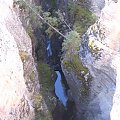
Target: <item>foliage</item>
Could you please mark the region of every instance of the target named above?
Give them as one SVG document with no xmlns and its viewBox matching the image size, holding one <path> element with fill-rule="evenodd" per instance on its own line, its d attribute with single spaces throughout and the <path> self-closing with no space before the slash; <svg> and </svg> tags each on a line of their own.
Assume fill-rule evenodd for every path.
<svg viewBox="0 0 120 120">
<path fill-rule="evenodd" d="M 56 99 L 54 95 L 52 93 L 54 90 L 54 86 L 55 72 L 52 71 L 49 66 L 41 61 L 39 61 L 38 65 L 37 69 L 38 67 L 39 81 L 39 82 L 41 86 L 41 90 L 40 92 L 43 97 L 43 100 L 44 98 L 46 104 L 48 108 L 48 110 L 47 115 L 43 113 L 42 112 L 37 114 L 36 119 L 37 120 L 52 120 L 51 112 L 52 112 L 56 105 Z"/>
<path fill-rule="evenodd" d="M 86 31 L 84 27 L 81 26 L 83 25 L 79 23 L 81 22 L 75 22 L 73 26 L 73 29 L 79 33 L 81 35 Z"/>
<path fill-rule="evenodd" d="M 84 8 L 84 7 L 77 4 L 77 2 L 69 2 L 68 10 L 69 12 L 70 22 L 73 26 L 73 31 L 71 31 L 66 34 L 66 38 L 68 38 L 63 41 L 63 49 L 62 49 L 64 54 L 63 55 L 63 64 L 65 68 L 69 71 L 71 71 L 71 70 L 75 73 L 79 80 L 82 80 L 84 84 L 85 79 L 84 76 L 89 72 L 87 68 L 83 66 L 83 65 L 79 57 L 79 56 L 78 52 L 80 48 L 81 40 L 80 42 L 81 37 L 88 28 L 90 25 L 94 23 L 96 19 L 94 15 L 86 8 Z M 83 87 L 83 91 L 87 90 L 85 86 Z M 84 93 L 86 93 L 85 91 Z"/>
<path fill-rule="evenodd" d="M 45 20 L 52 25 L 52 26 L 57 28 L 59 24 L 59 21 L 57 17 L 52 15 L 50 12 L 44 12 L 43 15 Z M 54 32 L 54 30 L 50 27 L 48 26 L 45 32 L 49 35 L 50 38 L 53 34 Z"/>
<path fill-rule="evenodd" d="M 69 2 L 69 4 L 68 8 L 70 17 L 71 23 L 73 23 L 73 27 L 75 31 L 76 30 L 78 33 L 82 34 L 86 31 L 89 26 L 95 22 L 96 18 L 94 14 L 90 12 L 87 8 L 83 7 L 78 4 L 73 2 Z"/>
<path fill-rule="evenodd" d="M 40 76 L 40 83 L 41 83 L 43 88 L 46 88 L 43 90 L 47 91 L 52 88 L 54 87 L 54 82 L 52 77 L 55 75 L 52 73 L 50 68 L 47 64 L 40 62 L 38 65 L 38 69 Z"/>
<path fill-rule="evenodd" d="M 53 26 L 57 26 L 58 24 L 57 18 L 53 16 L 52 16 L 50 12 L 44 12 L 43 15 L 44 19 L 48 22 Z"/>
<path fill-rule="evenodd" d="M 64 39 L 62 50 L 65 52 L 66 50 L 66 52 L 70 52 L 71 50 L 71 52 L 75 52 L 79 50 L 80 40 L 80 38 L 79 33 L 78 33 L 75 31 L 71 31 L 67 33 L 66 38 L 67 39 Z"/>
<path fill-rule="evenodd" d="M 80 74 L 81 74 L 81 71 L 84 75 L 88 73 L 88 69 L 82 65 L 82 63 L 79 57 L 79 55 L 75 54 L 77 55 L 74 54 L 69 55 L 71 56 L 65 56 L 68 58 L 63 61 L 64 66 L 68 69 L 66 70 L 70 70 L 74 71 L 74 73 L 78 76 L 80 80 L 84 80 L 83 79 Z"/>
<path fill-rule="evenodd" d="M 28 12 L 29 16 L 29 20 L 30 19 L 29 23 L 31 24 L 34 29 L 38 27 L 41 27 L 43 24 L 39 17 L 38 16 L 39 14 L 43 14 L 41 13 L 43 12 L 41 6 L 31 5 L 32 11 L 29 7 L 29 14 Z M 36 15 L 37 13 L 38 15 Z M 35 11 L 35 12 L 34 13 L 34 11 Z"/>
<path fill-rule="evenodd" d="M 55 12 L 57 15 L 58 20 L 62 22 L 64 21 L 64 18 L 61 12 L 59 11 L 61 10 L 59 10 Z"/>
<path fill-rule="evenodd" d="M 53 109 L 55 105 L 54 104 L 56 103 L 52 102 L 55 100 L 53 95 L 51 95 L 51 92 L 54 91 L 54 86 L 55 72 L 53 72 L 47 64 L 40 62 L 38 64 L 38 71 L 40 79 L 40 81 L 39 81 L 41 85 L 41 93 L 45 99 L 47 105 L 51 112 L 52 110 Z"/>
<path fill-rule="evenodd" d="M 70 32 L 66 35 L 66 38 L 68 38 L 64 40 L 63 45 L 64 56 L 62 57 L 64 57 L 63 62 L 63 64 L 69 72 L 69 70 L 72 71 L 70 70 L 75 71 L 73 72 L 77 75 L 78 79 L 83 80 L 84 80 L 84 77 L 82 76 L 81 75 L 82 72 L 84 75 L 88 73 L 88 69 L 82 65 L 82 63 L 79 57 L 78 53 L 80 46 L 80 37 L 79 33 L 75 32 L 77 31 L 72 31 Z"/>
<path fill-rule="evenodd" d="M 18 0 L 13 3 L 19 5 L 20 10 L 26 12 L 24 13 L 28 13 L 29 16 L 26 17 L 29 17 L 30 23 L 32 26 L 41 27 L 42 26 L 44 22 L 40 20 L 42 19 L 39 18 L 39 15 L 43 17 L 44 19 L 45 20 L 51 24 L 53 26 L 57 26 L 58 22 L 57 19 L 58 21 L 57 17 L 56 17 L 49 12 L 45 12 L 43 11 L 41 6 L 38 6 L 34 4 L 31 4 L 27 1 L 24 2 L 23 0 Z M 54 0 L 53 1 L 54 3 Z"/>
<path fill-rule="evenodd" d="M 70 22 L 73 23 L 73 31 L 68 32 L 66 35 L 67 40 L 66 38 L 63 43 L 63 48 L 64 54 L 67 54 L 72 52 L 72 54 L 79 50 L 80 44 L 80 38 L 82 35 L 87 29 L 91 24 L 95 22 L 95 18 L 91 12 L 86 8 L 81 7 L 81 6 L 74 2 L 69 2 L 69 7 L 68 5 L 70 20 Z M 68 53 L 65 52 L 67 51 Z"/>
</svg>

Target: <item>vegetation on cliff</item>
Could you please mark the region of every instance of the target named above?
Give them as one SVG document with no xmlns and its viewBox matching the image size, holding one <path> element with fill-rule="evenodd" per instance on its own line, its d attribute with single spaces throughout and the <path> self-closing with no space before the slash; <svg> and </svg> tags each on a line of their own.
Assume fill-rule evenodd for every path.
<svg viewBox="0 0 120 120">
<path fill-rule="evenodd" d="M 82 99 L 89 95 L 89 91 L 89 85 L 88 87 L 90 81 L 88 80 L 90 79 L 88 75 L 89 75 L 89 72 L 87 68 L 83 65 L 79 56 L 79 52 L 81 43 L 82 42 L 81 40 L 82 36 L 91 24 L 93 24 L 95 21 L 96 20 L 95 15 L 93 15 L 84 5 L 84 7 L 74 3 L 75 2 L 70 2 L 68 8 L 69 10 L 70 22 L 72 25 L 72 31 L 68 32 L 66 35 L 66 39 L 64 39 L 62 50 L 63 50 L 63 54 L 62 59 L 63 57 L 62 63 L 64 67 L 65 70 L 70 74 L 74 73 L 78 80 L 80 80 L 81 84 L 80 92 Z M 86 78 L 87 75 L 87 80 Z M 73 75 L 72 77 L 74 77 Z"/>
<path fill-rule="evenodd" d="M 66 68 L 67 70 L 71 70 L 70 69 L 75 72 L 77 76 L 78 76 L 82 75 L 79 73 L 85 74 L 83 75 L 87 74 L 88 70 L 88 69 L 83 66 L 81 61 L 79 57 L 79 52 L 81 41 L 82 40 L 80 40 L 82 36 L 89 26 L 95 22 L 95 16 L 86 8 L 77 4 L 76 2 L 76 4 L 72 2 L 70 2 L 68 7 L 69 11 L 70 21 L 71 22 L 73 26 L 73 30 L 67 33 L 66 35 L 66 39 L 64 39 L 63 45 L 63 49 L 62 49 L 64 53 L 63 56 L 63 64 Z M 83 77 L 79 77 L 80 79 Z"/>
<path fill-rule="evenodd" d="M 95 16 L 85 7 L 84 6 L 80 6 L 77 2 L 69 1 L 67 7 L 67 11 L 68 13 L 61 12 L 61 10 L 54 9 L 56 5 L 55 0 L 52 0 L 52 9 L 46 10 L 43 9 L 40 5 L 38 6 L 34 4 L 29 4 L 29 2 L 25 2 L 22 0 L 18 0 L 15 4 L 19 5 L 20 12 L 25 14 L 25 18 L 23 15 L 24 21 L 24 26 L 32 40 L 33 48 L 33 53 L 35 56 L 35 49 L 39 41 L 39 49 L 37 50 L 37 54 L 39 59 L 37 60 L 38 66 L 38 70 L 40 78 L 41 92 L 40 94 L 36 95 L 36 102 L 35 104 L 39 106 L 38 102 L 42 103 L 42 99 L 44 99 L 50 112 L 49 112 L 48 112 L 49 116 L 50 117 L 46 118 L 46 113 L 45 115 L 41 113 L 41 116 L 45 117 L 43 119 L 52 119 L 50 114 L 49 113 L 54 109 L 56 101 L 55 100 L 52 93 L 53 92 L 54 84 L 53 78 L 55 78 L 55 74 L 45 62 L 44 60 L 45 50 L 43 46 L 44 46 L 45 38 L 41 34 L 40 38 L 36 37 L 35 33 L 36 29 L 40 29 L 42 34 L 43 32 L 45 36 L 46 35 L 50 38 L 56 32 L 61 35 L 60 36 L 64 37 L 62 49 L 63 53 L 62 57 L 63 59 L 63 64 L 68 71 L 72 71 L 77 75 L 79 79 L 84 81 L 84 76 L 88 73 L 88 69 L 82 65 L 82 63 L 79 57 L 80 39 L 82 35 L 87 29 L 95 20 Z M 20 52 L 21 58 L 23 62 L 26 58 L 26 54 L 24 52 Z M 66 21 L 66 18 L 66 14 L 68 14 L 68 17 Z M 42 96 L 44 98 L 41 98 L 41 94 Z M 37 118 L 42 119 L 40 117 Z"/>
</svg>

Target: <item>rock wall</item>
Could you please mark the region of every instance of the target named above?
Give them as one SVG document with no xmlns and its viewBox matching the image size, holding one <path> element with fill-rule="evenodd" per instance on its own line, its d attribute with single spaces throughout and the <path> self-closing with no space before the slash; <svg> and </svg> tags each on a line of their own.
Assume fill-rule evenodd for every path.
<svg viewBox="0 0 120 120">
<path fill-rule="evenodd" d="M 119 86 L 119 75 L 118 71 L 119 69 L 119 65 L 118 61 L 120 60 L 119 55 L 120 57 L 120 33 L 119 24 L 120 20 L 119 15 L 120 9 L 120 0 L 116 3 L 112 1 L 104 7 L 101 13 L 100 18 L 94 25 L 90 27 L 88 31 L 84 34 L 81 46 L 80 55 L 81 58 L 84 64 L 84 65 L 88 67 L 91 75 L 92 75 L 92 80 L 90 83 L 90 90 L 89 99 L 87 107 L 85 114 L 85 118 L 88 120 L 115 120 L 119 120 L 119 106 L 118 102 L 119 98 L 118 88 L 119 90 L 118 84 Z"/>
<path fill-rule="evenodd" d="M 62 62 L 62 68 L 68 83 L 73 101 L 75 102 L 77 111 L 76 120 L 111 120 L 119 120 L 120 118 L 119 113 L 120 115 L 119 104 L 119 86 L 119 81 L 120 77 L 118 72 L 120 68 L 119 62 L 120 60 L 120 30 L 118 26 L 119 26 L 120 20 L 119 15 L 120 9 L 120 1 L 113 1 L 111 0 L 101 1 L 101 4 L 98 4 L 100 1 L 95 2 L 94 0 L 90 2 L 92 2 L 98 5 L 99 11 L 98 13 L 99 19 L 95 24 L 91 26 L 88 30 L 83 36 L 81 41 L 80 54 L 79 56 L 84 66 L 88 68 L 89 70 L 88 75 L 90 72 L 90 76 L 88 79 L 86 74 L 81 81 L 81 75 L 82 77 L 84 73 L 84 69 L 83 72 L 81 67 L 79 70 L 76 75 L 75 69 L 71 69 L 71 66 L 73 65 L 65 63 L 65 59 L 69 59 L 65 57 Z M 94 6 L 93 7 L 93 12 L 97 12 Z M 82 67 L 80 62 L 79 62 L 78 66 Z M 71 61 L 73 60 L 72 56 L 71 58 L 70 56 Z"/>
<path fill-rule="evenodd" d="M 73 112 L 74 110 L 74 120 L 80 120 L 84 119 L 84 116 L 83 115 L 85 110 L 87 106 L 87 100 L 88 102 L 87 97 L 85 92 L 87 92 L 83 90 L 84 88 L 84 84 L 82 80 L 78 79 L 78 77 L 74 72 L 73 70 L 69 71 L 68 70 L 68 69 L 63 66 L 65 65 L 62 65 L 62 69 L 66 78 L 68 85 L 70 89 L 68 93 L 68 96 L 71 101 L 74 101 L 75 105 Z"/>
<path fill-rule="evenodd" d="M 36 99 L 35 96 L 37 96 L 39 90 L 38 77 L 36 69 L 34 60 L 32 56 L 32 49 L 31 40 L 27 34 L 22 26 L 22 24 L 13 9 L 13 0 L 6 1 L 2 0 L 0 0 L 0 18 L 1 16 L 0 23 L 0 72 L 0 101 L 0 119 L 3 120 L 20 120 L 18 119 L 25 120 L 33 120 L 35 117 L 35 113 L 34 109 L 36 108 L 36 104 L 35 103 Z"/>
</svg>

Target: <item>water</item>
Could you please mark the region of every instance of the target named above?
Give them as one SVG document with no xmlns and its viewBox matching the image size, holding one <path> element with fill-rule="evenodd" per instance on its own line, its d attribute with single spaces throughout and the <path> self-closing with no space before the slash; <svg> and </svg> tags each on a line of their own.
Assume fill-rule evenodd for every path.
<svg viewBox="0 0 120 120">
<path fill-rule="evenodd" d="M 62 79 L 61 74 L 59 71 L 56 71 L 57 77 L 55 84 L 55 93 L 56 95 L 63 104 L 65 107 L 67 104 L 68 98 L 66 94 L 65 89 L 62 83 Z"/>
<path fill-rule="evenodd" d="M 75 107 L 75 106 L 74 102 L 73 102 L 69 100 L 67 95 L 66 93 L 69 88 L 68 84 L 67 86 L 67 81 L 66 81 L 63 73 L 61 69 L 60 61 L 59 60 L 60 58 L 54 53 L 59 53 L 58 49 L 56 49 L 56 47 L 58 43 L 59 45 L 59 41 L 57 44 L 55 43 L 53 44 L 56 44 L 56 46 L 52 44 L 50 39 L 47 40 L 47 45 L 46 50 L 49 64 L 50 64 L 56 73 L 57 77 L 54 85 L 55 91 L 55 93 L 58 99 L 59 99 L 55 108 L 52 113 L 53 117 L 53 120 L 73 120 L 70 118 L 73 118 Z M 57 56 L 58 59 L 55 59 Z M 55 61 L 57 62 L 54 62 L 54 59 L 56 60 Z M 53 50 L 55 51 L 52 51 Z"/>
<path fill-rule="evenodd" d="M 51 45 L 50 39 L 47 43 L 48 44 L 47 47 L 47 51 L 48 57 L 52 56 L 52 52 Z"/>
<path fill-rule="evenodd" d="M 62 82 L 62 77 L 60 72 L 59 71 L 55 71 L 57 75 L 57 78 L 55 84 L 55 93 L 56 95 L 63 104 L 65 107 L 66 107 L 68 99 L 67 95 L 66 94 L 65 87 Z M 51 42 L 52 41 L 48 40 L 47 45 L 47 53 L 48 57 L 52 56 Z"/>
</svg>

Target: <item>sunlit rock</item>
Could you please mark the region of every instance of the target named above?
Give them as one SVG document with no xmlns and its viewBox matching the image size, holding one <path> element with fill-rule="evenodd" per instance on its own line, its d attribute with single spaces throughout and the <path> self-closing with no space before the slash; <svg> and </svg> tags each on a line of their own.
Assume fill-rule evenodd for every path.
<svg viewBox="0 0 120 120">
<path fill-rule="evenodd" d="M 89 101 L 88 100 L 88 105 L 86 109 L 83 110 L 87 111 L 84 114 L 86 119 L 89 120 L 116 120 L 120 120 L 120 115 L 119 117 L 120 112 L 119 108 L 120 108 L 118 100 L 119 101 L 120 101 L 119 94 L 120 85 L 119 84 L 120 76 L 118 70 L 119 72 L 120 65 L 118 61 L 120 61 L 120 26 L 120 15 L 119 17 L 120 11 L 120 1 L 116 2 L 112 1 L 105 1 L 105 7 L 102 9 L 101 13 L 100 18 L 95 24 L 91 26 L 85 34 L 84 33 L 83 40 L 81 46 L 80 55 L 85 66 L 89 68 L 90 73 L 92 76 L 92 80 L 90 83 L 90 93 L 88 97 Z"/>
<path fill-rule="evenodd" d="M 34 96 L 39 89 L 39 85 L 37 79 L 37 73 L 34 61 L 32 55 L 32 48 L 31 41 L 29 37 L 26 33 L 19 19 L 19 18 L 14 11 L 12 7 L 13 5 L 13 0 L 0 0 L 0 119 L 3 120 L 19 120 L 19 119 L 23 120 L 27 120 L 34 119 L 35 117 L 35 112 L 34 110 L 36 106 L 33 104 L 35 100 Z"/>
</svg>

